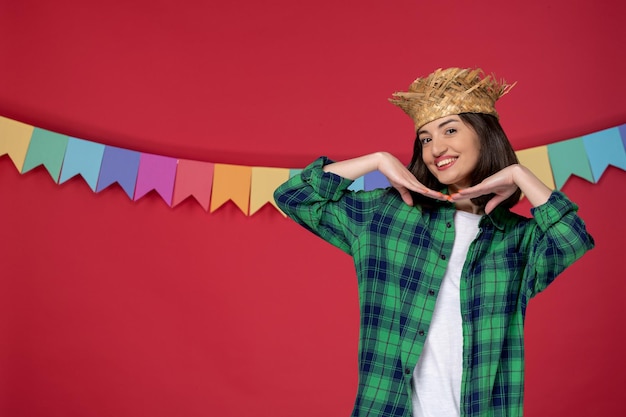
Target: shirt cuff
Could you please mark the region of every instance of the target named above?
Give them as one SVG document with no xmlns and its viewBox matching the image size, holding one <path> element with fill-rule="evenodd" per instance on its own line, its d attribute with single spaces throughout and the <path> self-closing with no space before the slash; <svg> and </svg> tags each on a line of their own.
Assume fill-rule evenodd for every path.
<svg viewBox="0 0 626 417">
<path fill-rule="evenodd" d="M 330 172 L 324 172 L 322 167 L 334 162 L 328 158 L 323 156 L 314 161 L 305 168 L 300 174 L 303 181 L 307 183 L 323 198 L 333 201 L 339 200 L 346 190 L 353 182 L 353 180 L 345 178 Z"/>
<path fill-rule="evenodd" d="M 531 213 L 537 222 L 540 228 L 544 231 L 554 224 L 561 220 L 566 213 L 578 210 L 578 206 L 568 199 L 564 194 L 559 191 L 553 191 L 547 202 L 537 207 L 531 208 Z"/>
</svg>

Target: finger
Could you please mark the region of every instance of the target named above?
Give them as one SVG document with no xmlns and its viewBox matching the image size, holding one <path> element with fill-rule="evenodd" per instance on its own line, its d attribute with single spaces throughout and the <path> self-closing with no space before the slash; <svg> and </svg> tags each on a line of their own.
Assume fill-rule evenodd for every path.
<svg viewBox="0 0 626 417">
<path fill-rule="evenodd" d="M 477 184 L 471 187 L 468 187 L 458 191 L 460 193 L 459 194 L 467 196 L 468 195 L 476 195 L 489 194 L 488 187 L 481 183 L 482 184 Z"/>
<path fill-rule="evenodd" d="M 484 194 L 485 193 L 479 192 L 477 192 L 473 190 L 468 191 L 466 190 L 461 190 L 451 195 L 451 199 L 454 201 L 470 199 L 473 198 L 478 197 Z"/>
<path fill-rule="evenodd" d="M 492 212 L 498 205 L 506 199 L 506 196 L 499 195 L 495 195 L 492 199 L 489 200 L 485 206 L 485 213 L 488 214 Z"/>
<path fill-rule="evenodd" d="M 423 195 L 427 197 L 439 200 L 448 201 L 450 200 L 450 196 L 434 190 L 427 188 L 422 184 L 414 180 L 410 181 L 395 181 L 391 184 L 402 194 L 410 190 Z"/>
<path fill-rule="evenodd" d="M 416 181 L 414 177 L 402 177 L 398 178 L 388 178 L 392 186 L 393 186 L 399 190 L 405 189 L 417 192 L 422 193 L 425 188 L 422 184 Z"/>
<path fill-rule="evenodd" d="M 469 197 L 466 197 L 458 192 L 457 192 L 450 195 L 450 200 L 452 201 L 456 201 L 464 199 L 466 199 Z"/>
<path fill-rule="evenodd" d="M 450 197 L 451 196 L 449 196 L 438 191 L 437 191 L 430 189 L 425 189 L 420 193 L 422 194 L 430 198 L 431 198 L 444 201 L 449 201 Z"/>
<path fill-rule="evenodd" d="M 410 181 L 407 181 L 406 188 L 418 193 L 423 194 L 428 193 L 429 189 L 419 182 L 418 182 L 414 180 Z"/>
<path fill-rule="evenodd" d="M 413 206 L 413 200 L 412 196 L 410 192 L 407 188 L 399 186 L 394 187 L 397 189 L 402 199 L 407 205 L 412 206 Z"/>
<path fill-rule="evenodd" d="M 456 194 L 454 199 L 461 199 L 474 198 L 482 196 L 494 192 L 494 190 L 490 187 L 481 183 L 477 185 L 460 190 Z"/>
</svg>

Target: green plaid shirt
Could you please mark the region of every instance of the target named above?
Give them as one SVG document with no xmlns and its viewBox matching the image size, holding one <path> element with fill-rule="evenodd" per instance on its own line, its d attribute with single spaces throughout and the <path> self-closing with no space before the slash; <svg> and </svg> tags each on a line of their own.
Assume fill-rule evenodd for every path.
<svg viewBox="0 0 626 417">
<path fill-rule="evenodd" d="M 353 257 L 358 279 L 360 314 L 359 361 L 359 384 L 352 417 L 387 417 L 412 416 L 411 378 L 428 333 L 436 300 L 454 242 L 454 205 L 442 202 L 437 209 L 424 210 L 406 205 L 397 194 L 389 190 L 351 191 L 347 189 L 352 181 L 322 170 L 328 159 L 321 157 L 277 189 L 274 198 L 285 213 L 303 226 Z M 576 215 L 577 207 L 560 192 L 554 192 L 547 203 L 532 210 L 532 220 L 499 208 L 481 218 L 478 235 L 469 248 L 462 274 L 460 291 L 463 340 L 463 366 L 461 396 L 461 415 L 466 416 L 522 416 L 524 369 L 524 349 L 523 336 L 525 311 L 530 298 L 548 286 L 556 276 L 593 246 L 593 239 L 586 231 L 583 221 Z"/>
</svg>

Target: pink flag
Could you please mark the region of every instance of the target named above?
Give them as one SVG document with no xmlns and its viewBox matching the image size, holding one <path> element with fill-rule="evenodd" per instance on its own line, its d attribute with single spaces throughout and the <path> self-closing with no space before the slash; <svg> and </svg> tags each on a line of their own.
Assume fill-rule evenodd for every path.
<svg viewBox="0 0 626 417">
<path fill-rule="evenodd" d="M 211 193 L 214 168 L 213 163 L 180 159 L 178 162 L 172 205 L 175 206 L 180 203 L 188 197 L 193 196 L 204 209 L 208 212 Z"/>
<path fill-rule="evenodd" d="M 172 198 L 178 159 L 169 157 L 142 153 L 140 157 L 139 167 L 133 200 L 135 201 L 142 197 L 154 189 L 164 200 L 168 205 L 172 206 Z"/>
</svg>

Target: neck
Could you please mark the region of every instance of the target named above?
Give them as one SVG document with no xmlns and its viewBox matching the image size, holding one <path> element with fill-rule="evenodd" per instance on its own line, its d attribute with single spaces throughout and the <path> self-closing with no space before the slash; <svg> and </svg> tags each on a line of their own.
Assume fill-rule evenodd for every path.
<svg viewBox="0 0 626 417">
<path fill-rule="evenodd" d="M 484 214 L 484 210 L 472 203 L 470 199 L 465 199 L 467 200 L 462 200 L 456 201 L 455 206 L 457 210 L 458 210 L 480 215 Z"/>
</svg>

